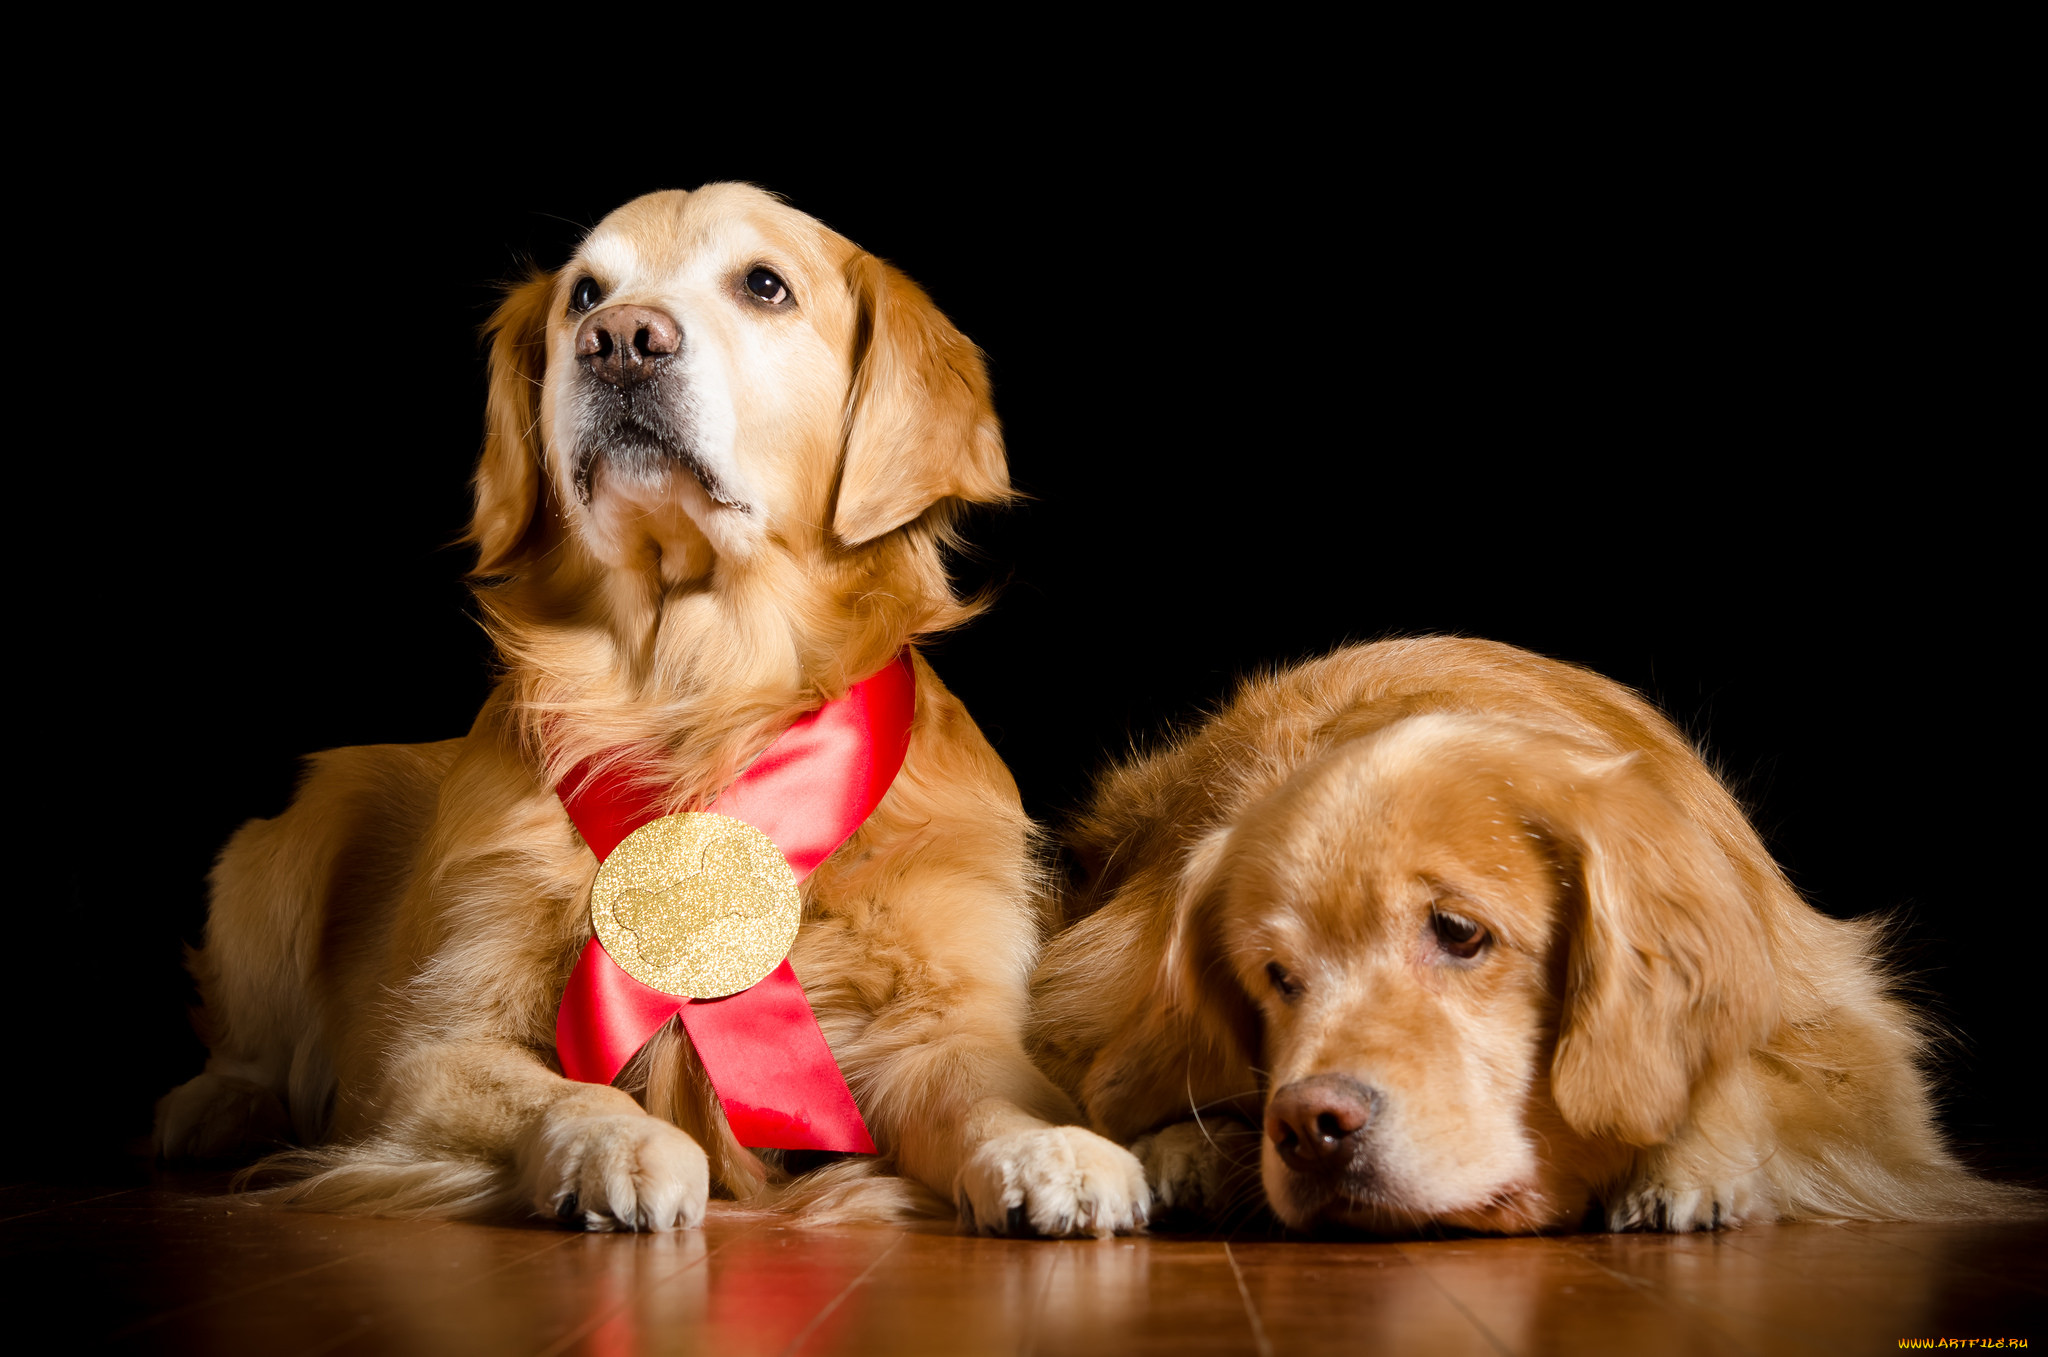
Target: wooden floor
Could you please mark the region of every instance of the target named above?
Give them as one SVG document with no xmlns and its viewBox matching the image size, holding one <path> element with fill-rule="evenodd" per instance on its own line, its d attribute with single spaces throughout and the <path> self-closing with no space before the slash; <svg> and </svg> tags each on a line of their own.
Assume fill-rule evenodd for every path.
<svg viewBox="0 0 2048 1357">
<path fill-rule="evenodd" d="M 932 1230 L 784 1228 L 715 1214 L 702 1231 L 635 1237 L 299 1214 L 250 1206 L 223 1195 L 221 1179 L 159 1178 L 145 1186 L 23 1185 L 0 1189 L 0 1288 L 13 1341 L 54 1320 L 41 1343 L 7 1349 L 270 1353 L 715 1354 L 834 1353 L 1827 1353 L 1897 1351 L 1905 1339 L 2048 1339 L 2048 1225 L 1755 1227 L 1708 1236 L 1614 1236 L 1393 1243 L 1168 1237 L 1066 1242 L 982 1240 Z"/>
</svg>

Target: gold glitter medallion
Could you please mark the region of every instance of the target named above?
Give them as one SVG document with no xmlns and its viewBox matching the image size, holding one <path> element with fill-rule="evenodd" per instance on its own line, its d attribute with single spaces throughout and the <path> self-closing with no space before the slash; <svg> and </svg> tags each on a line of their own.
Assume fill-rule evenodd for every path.
<svg viewBox="0 0 2048 1357">
<path fill-rule="evenodd" d="M 798 884 L 784 856 L 767 835 L 744 822 L 712 812 L 687 812 L 654 819 L 624 839 L 600 865 L 590 896 L 593 927 L 609 956 L 634 979 L 668 994 L 699 999 L 719 998 L 746 989 L 770 973 L 790 952 L 802 918 Z"/>
</svg>

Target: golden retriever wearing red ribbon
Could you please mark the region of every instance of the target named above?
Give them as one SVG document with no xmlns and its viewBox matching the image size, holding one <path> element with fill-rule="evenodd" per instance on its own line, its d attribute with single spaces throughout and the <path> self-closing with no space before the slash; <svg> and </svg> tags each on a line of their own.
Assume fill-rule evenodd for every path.
<svg viewBox="0 0 2048 1357">
<path fill-rule="evenodd" d="M 2016 1206 L 2023 1197 L 1973 1179 L 1944 1150 L 1918 1061 L 1926 1048 L 1922 1022 L 1887 991 L 1875 924 L 1827 919 L 1799 899 L 1732 798 L 1676 728 L 1636 695 L 1593 673 L 1496 643 L 1440 638 L 1362 645 L 1254 682 L 1192 735 L 1107 774 L 1071 838 L 1083 878 L 1035 976 L 1034 1052 L 1103 1133 L 1140 1153 L 1160 1209 L 1226 1219 L 1265 1203 L 1291 1228 L 1330 1224 L 1396 1233 L 1441 1225 L 1510 1234 L 1580 1225 L 1684 1231 L 1775 1219 L 1924 1217 Z"/>
<path fill-rule="evenodd" d="M 318 755 L 291 809 L 239 831 L 218 862 L 204 947 L 194 956 L 211 1054 L 205 1072 L 159 1104 L 157 1140 L 164 1155 L 215 1157 L 292 1138 L 308 1148 L 273 1157 L 283 1199 L 314 1208 L 473 1216 L 523 1209 L 593 1228 L 662 1229 L 698 1223 L 710 1188 L 831 1218 L 953 1208 L 980 1230 L 1104 1234 L 1141 1225 L 1149 1198 L 1135 1159 L 1074 1123 L 1077 1110 L 1026 1058 L 1021 1035 L 1039 928 L 1030 829 L 1011 778 L 968 714 L 913 649 L 915 700 L 907 755 L 879 807 L 805 882 L 792 964 L 881 1155 L 832 1163 L 792 1180 L 793 1163 L 735 1142 L 699 1061 L 671 1022 L 610 1086 L 565 1080 L 554 1060 L 556 1005 L 590 933 L 594 856 L 572 827 L 555 787 L 571 768 L 638 761 L 677 807 L 709 799 L 794 720 L 884 667 L 907 646 L 965 620 L 940 560 L 962 504 L 1008 497 L 1006 463 L 980 354 L 906 277 L 813 220 L 751 187 L 727 184 L 636 199 L 595 227 L 566 267 L 514 287 L 493 319 L 486 443 L 475 478 L 478 597 L 504 673 L 468 736 L 434 745 L 349 748 Z"/>
</svg>

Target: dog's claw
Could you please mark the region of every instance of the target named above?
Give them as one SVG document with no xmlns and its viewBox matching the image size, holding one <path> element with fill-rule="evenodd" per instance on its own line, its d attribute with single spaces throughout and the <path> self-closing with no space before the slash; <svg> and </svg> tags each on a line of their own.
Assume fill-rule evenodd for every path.
<svg viewBox="0 0 2048 1357">
<path fill-rule="evenodd" d="M 1139 1229 L 1149 1197 L 1142 1165 L 1124 1149 L 1079 1126 L 1042 1126 L 995 1137 L 978 1148 L 963 1168 L 959 1191 L 963 1226 L 979 1223 L 979 1233 L 1020 1238 L 1107 1235 Z"/>
<path fill-rule="evenodd" d="M 565 1195 L 557 1205 L 556 1218 L 564 1224 L 576 1223 L 581 1215 L 578 1195 L 572 1192 Z"/>
</svg>

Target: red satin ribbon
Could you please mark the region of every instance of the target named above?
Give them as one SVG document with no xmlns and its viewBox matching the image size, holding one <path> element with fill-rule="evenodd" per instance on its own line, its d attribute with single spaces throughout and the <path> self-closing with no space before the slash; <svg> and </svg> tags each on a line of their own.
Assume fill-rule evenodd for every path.
<svg viewBox="0 0 2048 1357">
<path fill-rule="evenodd" d="M 580 1081 L 606 1084 L 670 1017 L 679 1014 L 737 1139 L 747 1147 L 875 1152 L 875 1148 L 787 959 L 745 992 L 714 1000 L 691 1000 L 653 989 L 625 973 L 593 935 L 577 963 L 557 1014 L 557 1052 L 566 1076 Z M 907 653 L 836 700 L 799 719 L 707 807 L 761 829 L 783 852 L 799 882 L 856 831 L 886 793 L 906 753 L 914 704 L 914 680 Z M 557 787 L 564 806 L 599 861 L 659 812 L 659 797 L 624 769 L 588 777 L 580 765 Z"/>
</svg>

